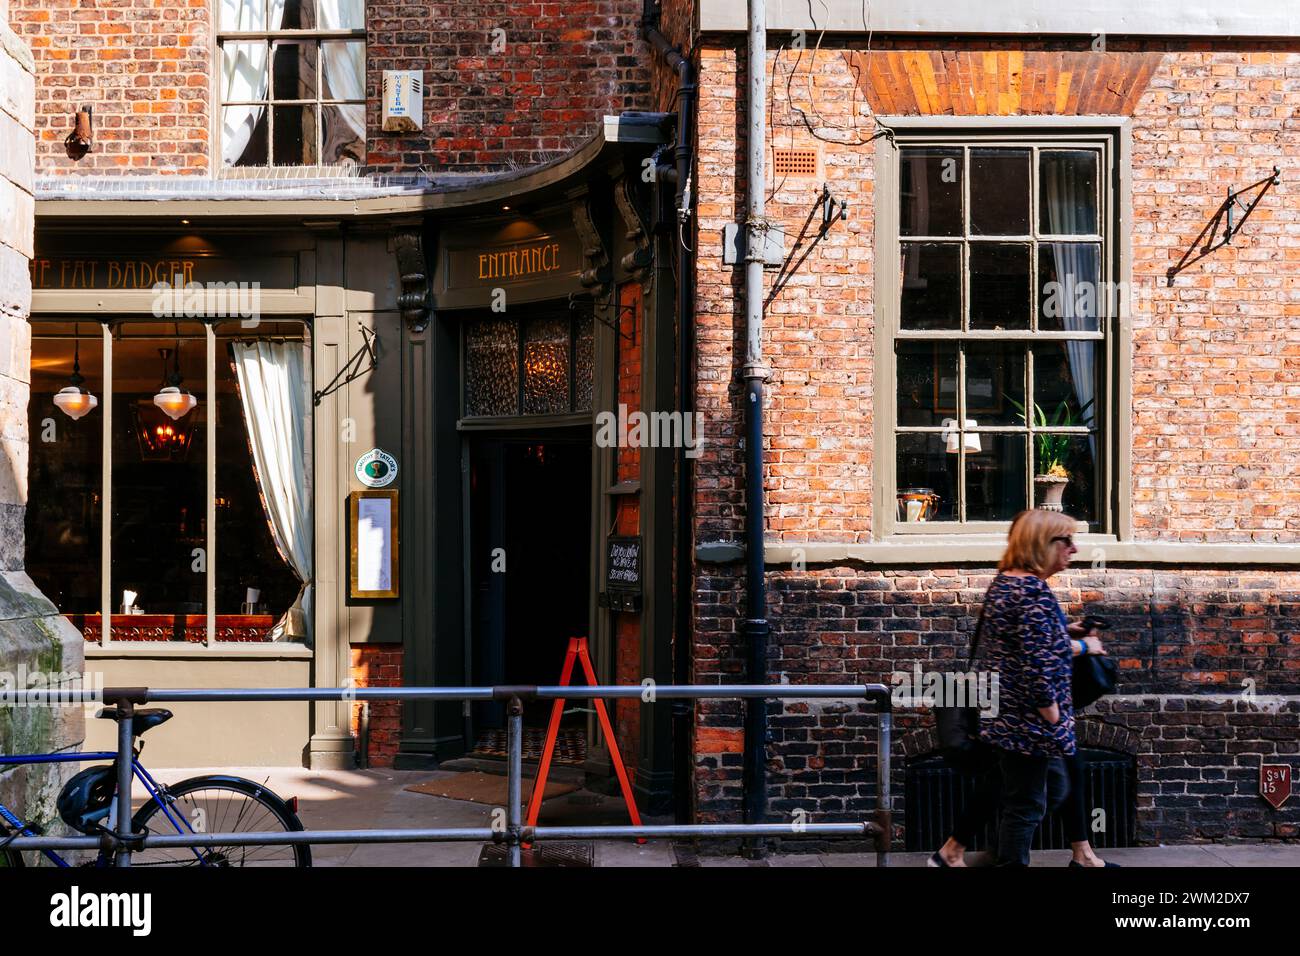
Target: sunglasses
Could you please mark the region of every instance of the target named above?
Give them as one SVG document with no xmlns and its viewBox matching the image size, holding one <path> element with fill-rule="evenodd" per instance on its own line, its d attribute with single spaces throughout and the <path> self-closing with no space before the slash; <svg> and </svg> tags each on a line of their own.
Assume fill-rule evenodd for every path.
<svg viewBox="0 0 1300 956">
<path fill-rule="evenodd" d="M 1067 548 L 1073 547 L 1073 540 L 1072 536 L 1058 536 L 1050 539 L 1052 543 L 1059 542 L 1065 544 Z"/>
</svg>

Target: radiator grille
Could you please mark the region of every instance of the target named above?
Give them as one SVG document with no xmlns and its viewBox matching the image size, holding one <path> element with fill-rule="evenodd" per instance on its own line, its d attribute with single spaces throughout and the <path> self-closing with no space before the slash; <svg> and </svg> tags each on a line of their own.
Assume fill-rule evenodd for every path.
<svg viewBox="0 0 1300 956">
<path fill-rule="evenodd" d="M 966 804 L 974 787 L 973 776 L 953 770 L 939 755 L 910 762 L 906 770 L 904 812 L 906 851 L 933 850 L 942 844 L 950 834 L 955 817 Z M 1090 841 L 1096 849 L 1134 846 L 1136 839 L 1136 790 L 1135 761 L 1133 757 L 1108 751 L 1085 749 L 1085 788 L 1088 808 L 1102 808 L 1105 812 L 1106 830 L 1091 834 Z M 1068 849 L 1063 821 L 1059 810 L 1048 815 L 1034 836 L 1033 849 Z M 989 846 L 989 832 L 987 828 L 969 849 L 982 850 Z"/>
<path fill-rule="evenodd" d="M 817 153 L 815 149 L 779 149 L 774 149 L 773 164 L 773 173 L 779 175 L 808 176 L 815 176 L 817 172 Z"/>
</svg>

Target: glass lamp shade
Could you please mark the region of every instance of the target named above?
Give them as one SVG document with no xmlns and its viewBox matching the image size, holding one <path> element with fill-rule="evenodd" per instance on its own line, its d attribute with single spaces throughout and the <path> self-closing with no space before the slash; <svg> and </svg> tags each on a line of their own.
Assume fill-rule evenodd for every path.
<svg viewBox="0 0 1300 956">
<path fill-rule="evenodd" d="M 174 386 L 169 386 L 161 389 L 153 398 L 153 403 L 169 417 L 173 420 L 178 420 L 189 412 L 197 405 L 197 401 L 193 395 Z"/>
<path fill-rule="evenodd" d="M 67 415 L 74 420 L 80 419 L 94 409 L 98 403 L 97 398 L 78 386 L 67 386 L 59 391 L 53 398 L 54 404 Z"/>
<path fill-rule="evenodd" d="M 980 436 L 976 433 L 967 432 L 963 435 L 957 428 L 957 419 L 944 419 L 940 425 L 946 430 L 940 434 L 946 445 L 946 451 L 950 454 L 958 454 L 960 444 L 967 453 L 977 453 L 982 451 Z M 973 419 L 965 419 L 965 428 L 977 428 L 977 421 Z"/>
</svg>

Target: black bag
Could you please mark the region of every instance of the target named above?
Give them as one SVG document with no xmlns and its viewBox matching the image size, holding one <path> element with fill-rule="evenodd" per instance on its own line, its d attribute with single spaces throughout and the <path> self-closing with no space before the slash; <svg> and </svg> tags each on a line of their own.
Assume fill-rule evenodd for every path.
<svg viewBox="0 0 1300 956">
<path fill-rule="evenodd" d="M 1117 664 L 1112 658 L 1102 655 L 1082 654 L 1073 658 L 1072 696 L 1073 706 L 1076 711 L 1086 707 L 1102 697 L 1113 692 L 1117 682 Z"/>
<path fill-rule="evenodd" d="M 979 736 L 979 708 L 946 706 L 934 708 L 937 741 L 940 754 L 951 763 L 959 765 L 973 762 L 982 746 Z M 984 621 L 984 610 L 982 606 L 972 642 L 968 670 L 973 666 Z"/>
</svg>

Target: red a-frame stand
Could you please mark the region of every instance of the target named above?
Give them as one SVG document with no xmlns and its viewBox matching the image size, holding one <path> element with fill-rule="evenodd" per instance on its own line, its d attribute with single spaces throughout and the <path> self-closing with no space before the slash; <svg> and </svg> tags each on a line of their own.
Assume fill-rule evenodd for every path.
<svg viewBox="0 0 1300 956">
<path fill-rule="evenodd" d="M 565 699 L 561 698 L 554 701 L 536 781 L 531 793 L 525 826 L 536 826 L 546 781 L 557 740 Z M 604 700 L 596 698 L 594 702 L 598 717 L 633 825 L 640 826 L 641 822 Z M 597 686 L 597 681 L 589 654 L 587 637 L 570 637 L 561 676 L 558 686 L 570 686 L 575 662 L 580 662 L 588 686 Z M 638 838 L 637 843 L 645 843 L 645 838 Z"/>
</svg>

